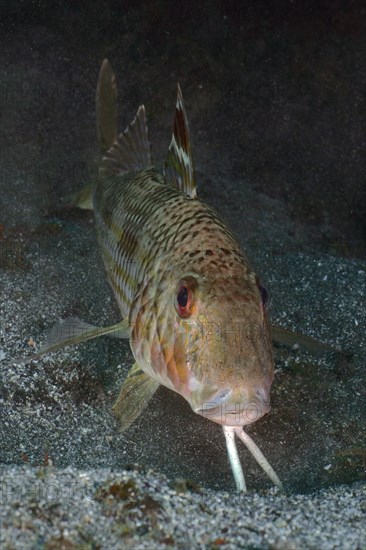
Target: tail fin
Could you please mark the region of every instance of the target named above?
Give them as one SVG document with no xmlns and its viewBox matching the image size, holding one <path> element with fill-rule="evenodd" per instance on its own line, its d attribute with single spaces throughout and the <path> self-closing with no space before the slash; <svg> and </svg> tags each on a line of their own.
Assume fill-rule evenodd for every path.
<svg viewBox="0 0 366 550">
<path fill-rule="evenodd" d="M 101 164 L 101 170 L 105 175 L 141 170 L 152 166 L 146 119 L 144 105 L 140 106 L 134 119 L 124 132 L 118 136 L 117 123 L 117 86 L 114 73 L 108 60 L 104 59 L 100 70 L 97 87 L 96 102 L 97 130 L 98 140 L 101 148 L 104 153 Z"/>
<path fill-rule="evenodd" d="M 96 95 L 96 108 L 97 130 L 98 141 L 102 150 L 105 151 L 111 147 L 118 137 L 117 122 L 117 105 L 118 89 L 114 73 L 108 60 L 104 58 L 99 74 Z"/>
</svg>

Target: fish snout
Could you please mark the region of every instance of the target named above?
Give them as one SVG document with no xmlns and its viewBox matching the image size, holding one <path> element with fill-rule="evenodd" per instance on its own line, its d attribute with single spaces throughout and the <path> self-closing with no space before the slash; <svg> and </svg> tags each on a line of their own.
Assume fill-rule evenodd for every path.
<svg viewBox="0 0 366 550">
<path fill-rule="evenodd" d="M 263 386 L 255 386 L 249 390 L 239 393 L 230 389 L 221 390 L 215 394 L 207 401 L 194 408 L 195 412 L 217 423 L 228 426 L 242 426 L 250 424 L 258 420 L 270 411 L 270 404 L 269 389 Z"/>
<path fill-rule="evenodd" d="M 253 388 L 255 397 L 260 400 L 264 403 L 270 404 L 270 398 L 269 391 L 270 391 L 269 387 L 260 385 L 258 385 Z"/>
</svg>

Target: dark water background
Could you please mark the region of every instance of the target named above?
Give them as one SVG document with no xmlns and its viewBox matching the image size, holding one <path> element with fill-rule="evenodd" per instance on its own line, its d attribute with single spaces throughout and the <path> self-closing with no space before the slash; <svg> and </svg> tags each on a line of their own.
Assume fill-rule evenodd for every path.
<svg viewBox="0 0 366 550">
<path fill-rule="evenodd" d="M 73 189 L 83 175 L 83 165 L 92 162 L 95 153 L 94 110 L 95 84 L 101 60 L 108 57 L 117 73 L 120 87 L 121 127 L 129 122 L 141 101 L 147 105 L 155 158 L 161 163 L 169 141 L 176 82 L 180 82 L 187 103 L 201 194 L 234 213 L 232 190 L 249 180 L 253 189 L 285 204 L 287 216 L 301 231 L 300 239 L 322 250 L 353 257 L 365 257 L 366 215 L 365 162 L 365 37 L 365 8 L 361 2 L 229 2 L 102 2 L 72 4 L 71 2 L 2 2 L 2 148 L 8 162 L 19 163 L 18 154 L 44 166 L 41 177 L 48 193 L 57 187 L 61 194 L 67 184 Z"/>
</svg>

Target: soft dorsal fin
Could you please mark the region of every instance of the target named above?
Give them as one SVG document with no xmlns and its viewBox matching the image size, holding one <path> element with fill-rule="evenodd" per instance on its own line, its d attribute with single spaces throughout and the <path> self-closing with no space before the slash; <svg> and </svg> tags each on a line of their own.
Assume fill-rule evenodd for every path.
<svg viewBox="0 0 366 550">
<path fill-rule="evenodd" d="M 187 117 L 184 107 L 182 93 L 178 83 L 177 90 L 177 98 L 174 123 L 173 128 L 173 134 L 164 165 L 164 176 L 167 183 L 185 193 L 192 198 L 196 198 L 196 187 L 194 179 L 194 174 Z"/>
<path fill-rule="evenodd" d="M 111 174 L 116 173 L 120 174 L 126 172 L 143 170 L 152 166 L 152 164 L 146 119 L 145 114 L 145 109 L 142 104 L 138 110 L 136 116 L 124 132 L 120 134 L 118 138 L 104 155 L 102 160 L 101 167 L 104 172 Z"/>
<path fill-rule="evenodd" d="M 115 76 L 111 66 L 108 60 L 104 58 L 99 74 L 96 95 L 96 108 L 97 130 L 98 141 L 102 150 L 105 151 L 111 147 L 118 137 L 117 120 L 117 104 L 118 90 Z"/>
</svg>

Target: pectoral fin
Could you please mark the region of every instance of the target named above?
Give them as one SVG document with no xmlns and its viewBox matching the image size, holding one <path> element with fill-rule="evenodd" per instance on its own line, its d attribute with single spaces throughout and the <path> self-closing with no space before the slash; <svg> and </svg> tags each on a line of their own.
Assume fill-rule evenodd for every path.
<svg viewBox="0 0 366 550">
<path fill-rule="evenodd" d="M 66 199 L 66 207 L 71 208 L 79 208 L 83 210 L 94 210 L 93 200 L 93 196 L 92 185 L 88 184 L 82 188 L 77 192 L 73 194 Z"/>
<path fill-rule="evenodd" d="M 24 358 L 16 358 L 11 362 L 27 362 L 38 358 L 47 353 L 53 352 L 65 347 L 78 344 L 97 337 L 105 335 L 120 338 L 129 338 L 128 321 L 124 320 L 114 325 L 106 327 L 98 327 L 85 322 L 75 317 L 69 317 L 55 324 L 52 328 L 50 333 L 37 354 Z"/>
<path fill-rule="evenodd" d="M 271 325 L 272 338 L 275 342 L 291 347 L 297 346 L 313 353 L 321 353 L 328 351 L 339 353 L 348 353 L 328 344 L 323 343 L 311 337 L 303 335 L 281 327 Z"/>
<path fill-rule="evenodd" d="M 119 395 L 113 407 L 113 412 L 119 421 L 122 431 L 125 431 L 138 417 L 146 407 L 156 391 L 160 384 L 143 372 L 136 362 L 130 370 L 126 379 L 122 387 Z"/>
</svg>

